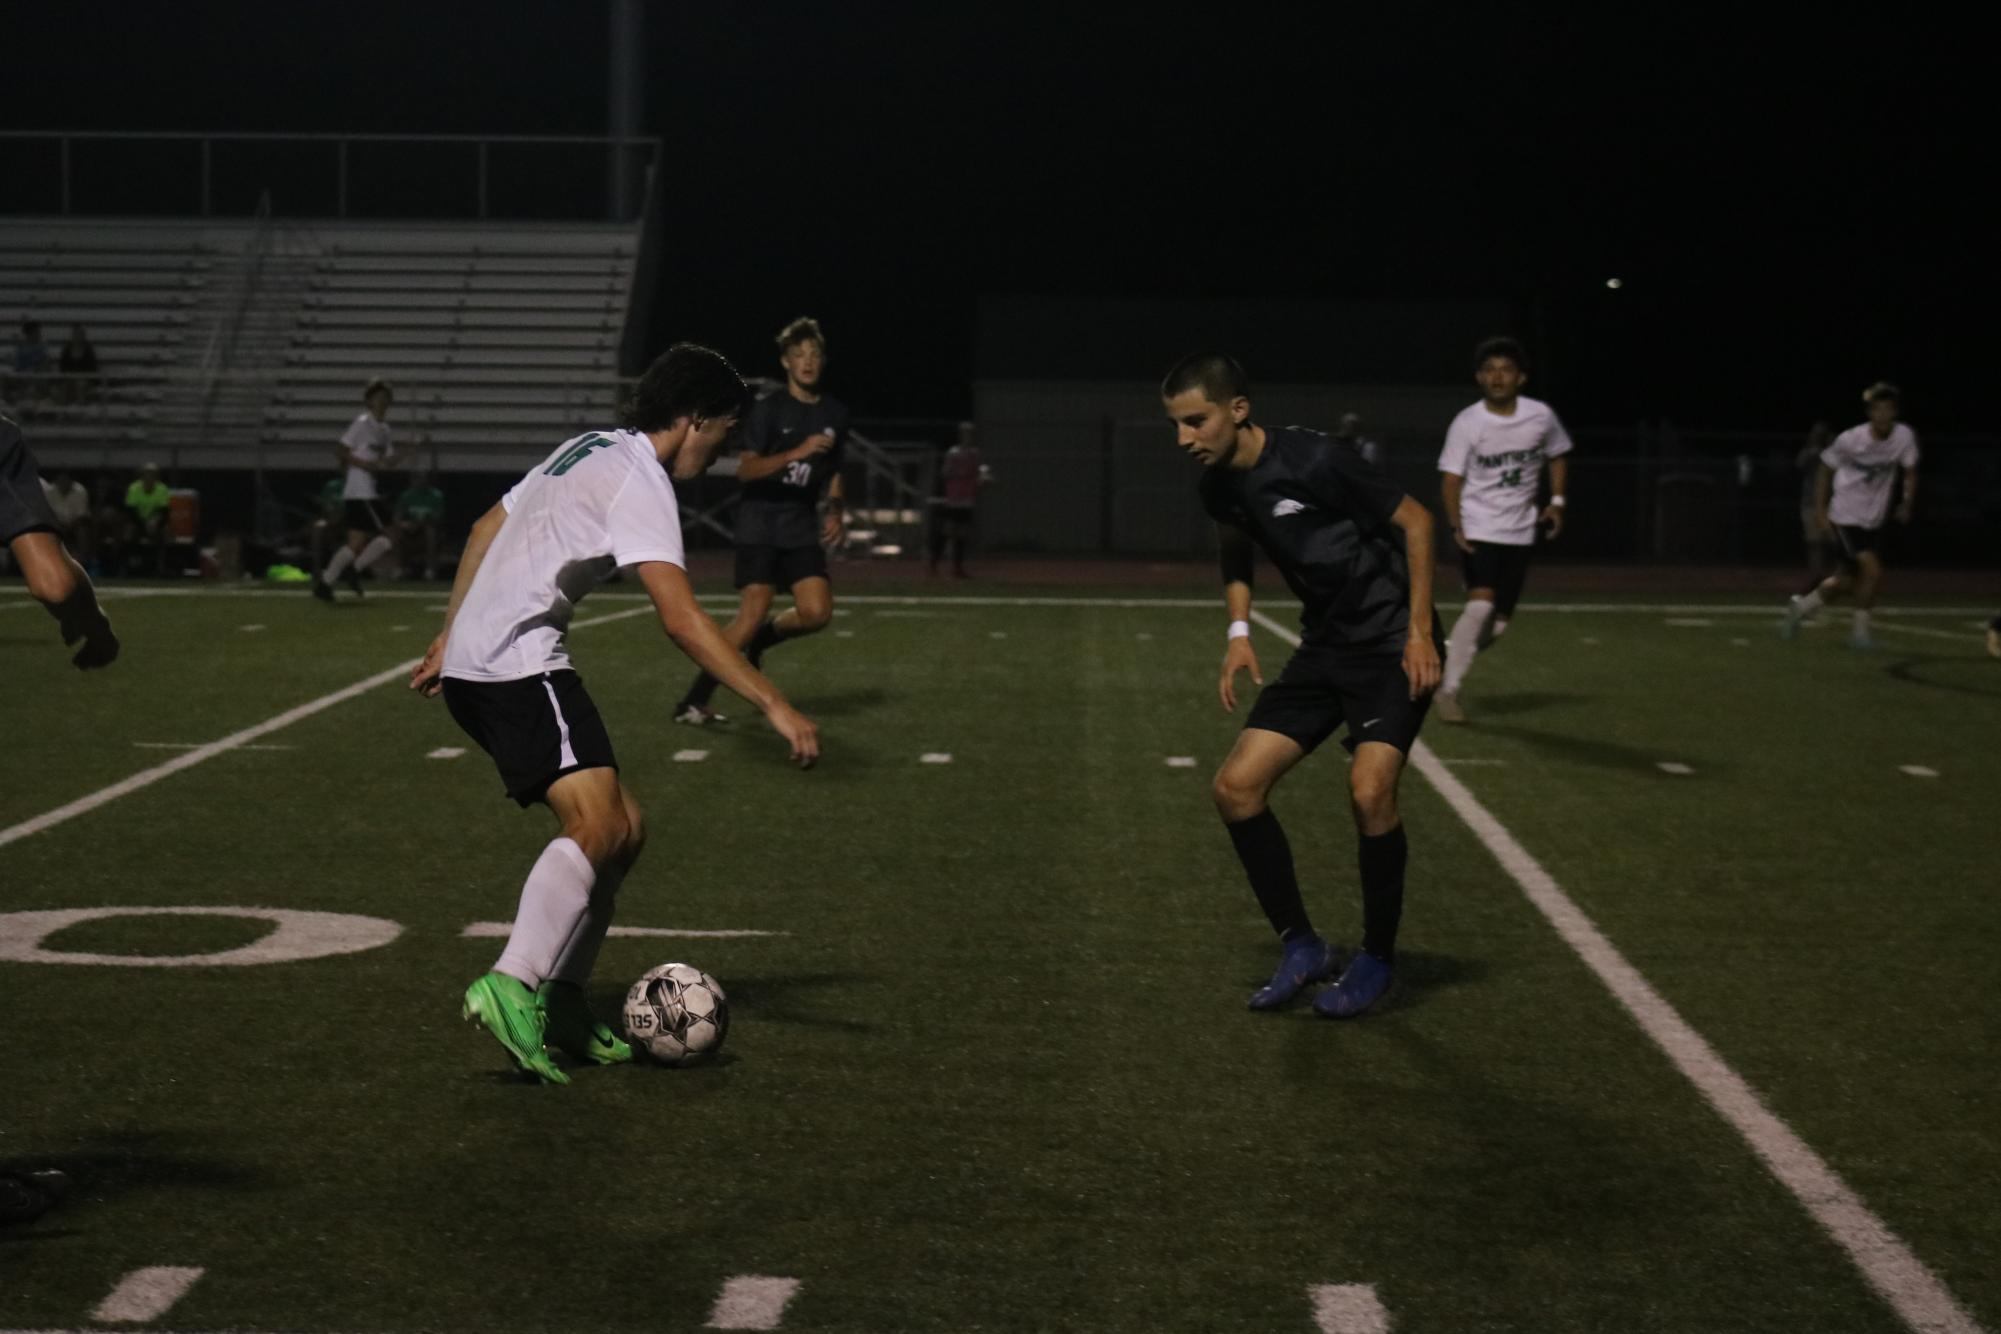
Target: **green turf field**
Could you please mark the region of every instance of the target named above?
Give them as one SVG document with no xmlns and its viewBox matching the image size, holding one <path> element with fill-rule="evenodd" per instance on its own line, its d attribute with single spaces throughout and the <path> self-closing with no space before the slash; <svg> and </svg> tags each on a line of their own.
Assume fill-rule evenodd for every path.
<svg viewBox="0 0 2001 1334">
<path fill-rule="evenodd" d="M 434 703 L 381 683 L 213 755 L 191 751 L 396 668 L 429 642 L 442 594 L 321 607 L 302 594 L 124 597 L 113 608 L 127 655 L 106 674 L 70 672 L 41 613 L 0 594 L 0 670 L 9 682 L 0 806 L 0 951 L 25 948 L 6 914 L 110 907 L 275 909 L 361 915 L 401 929 L 359 953 L 237 967 L 0 960 L 0 1165 L 64 1167 L 77 1193 L 34 1226 L 0 1231 L 0 1330 L 80 1329 L 126 1274 L 157 1265 L 202 1271 L 152 1328 L 260 1331 L 667 1331 L 749 1326 L 718 1295 L 749 1275 L 797 1282 L 767 1316 L 797 1331 L 1297 1331 L 1370 1329 L 1372 1300 L 1395 1331 L 1872 1331 L 2001 1328 L 2001 1026 L 1993 1000 L 2001 938 L 2001 675 L 1966 610 L 1879 617 L 1879 653 L 1847 652 L 1839 622 L 1781 644 L 1762 612 L 1527 609 L 1467 685 L 1468 727 L 1426 724 L 1429 751 L 1790 1134 L 1825 1166 L 1918 1269 L 1900 1311 L 1613 996 L 1458 811 L 1417 771 L 1402 791 L 1412 853 L 1398 986 L 1384 1009 L 1349 1025 L 1243 1010 L 1274 949 L 1209 802 L 1207 781 L 1238 726 L 1214 701 L 1223 617 L 1215 600 L 847 601 L 832 633 L 773 652 L 770 672 L 822 729 L 825 762 L 801 774 L 757 722 L 700 731 L 666 723 L 687 669 L 639 603 L 609 590 L 584 605 L 571 645 L 650 821 L 650 847 L 622 894 L 622 925 L 772 935 L 609 940 L 594 997 L 607 1008 L 647 966 L 681 957 L 719 976 L 734 1006 L 726 1058 L 708 1068 L 583 1070 L 562 1090 L 517 1083 L 490 1038 L 458 1022 L 458 995 L 499 950 L 467 927 L 504 920 L 551 823 L 504 800 L 489 764 Z M 1278 793 L 1317 922 L 1351 946 L 1360 924 L 1341 752 L 1330 745 Z M 237 915 L 121 916 L 85 920 L 41 936 L 43 952 L 169 957 L 268 946 L 270 923 Z M 27 834 L 23 825 L 181 755 L 199 762 Z M 1289 649 L 1258 629 L 1268 680 Z"/>
</svg>

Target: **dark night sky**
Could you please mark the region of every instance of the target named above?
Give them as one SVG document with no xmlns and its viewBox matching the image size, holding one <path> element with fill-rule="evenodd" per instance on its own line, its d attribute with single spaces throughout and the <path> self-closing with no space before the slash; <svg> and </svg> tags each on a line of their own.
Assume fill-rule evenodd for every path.
<svg viewBox="0 0 2001 1334">
<path fill-rule="evenodd" d="M 1932 432 L 1982 432 L 1993 292 L 1992 111 L 1981 42 L 1947 28 L 1866 30 L 1826 10 L 1811 29 L 1654 10 L 1651 21 L 1543 19 L 1518 6 L 1361 16 L 1354 7 L 1170 9 L 662 3 L 648 6 L 646 127 L 666 139 L 674 238 L 662 334 L 710 340 L 758 371 L 773 328 L 803 310 L 830 326 L 837 382 L 863 416 L 960 414 L 967 408 L 979 294 L 1505 299 L 1545 331 L 1541 388 L 1576 423 L 1605 426 L 1661 415 L 1692 426 L 1796 429 L 1815 416 L 1856 417 L 1859 387 L 1881 375 L 1905 384 L 1911 418 Z M 10 128 L 603 134 L 606 19 L 602 2 L 349 3 L 37 6 L 46 59 L 10 61 Z M 1438 373 L 1460 376 L 1466 349 L 1445 348 Z"/>
</svg>

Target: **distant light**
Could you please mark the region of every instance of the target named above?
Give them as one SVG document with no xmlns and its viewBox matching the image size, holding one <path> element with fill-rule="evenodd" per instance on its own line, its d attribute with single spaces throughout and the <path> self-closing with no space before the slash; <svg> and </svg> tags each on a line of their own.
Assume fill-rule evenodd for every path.
<svg viewBox="0 0 2001 1334">
<path fill-rule="evenodd" d="M 1617 290 L 1623 287 L 1623 282 L 1621 278 L 1614 277 L 1607 279 L 1605 284 L 1608 289 Z"/>
</svg>

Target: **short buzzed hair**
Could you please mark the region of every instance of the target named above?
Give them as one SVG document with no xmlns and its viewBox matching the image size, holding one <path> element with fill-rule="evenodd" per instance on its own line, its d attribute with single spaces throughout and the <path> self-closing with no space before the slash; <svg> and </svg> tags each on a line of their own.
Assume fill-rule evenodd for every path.
<svg viewBox="0 0 2001 1334">
<path fill-rule="evenodd" d="M 782 353 L 805 341 L 816 341 L 824 351 L 827 341 L 817 321 L 810 317 L 802 316 L 793 320 L 780 330 L 775 340 Z"/>
<path fill-rule="evenodd" d="M 364 402 L 378 392 L 388 394 L 393 401 L 394 395 L 393 384 L 387 379 L 379 376 L 368 379 L 363 388 L 362 397 Z"/>
<path fill-rule="evenodd" d="M 1901 390 L 1894 384 L 1887 381 L 1878 381 L 1868 387 L 1862 395 L 1864 403 L 1870 405 L 1880 402 L 1901 403 Z"/>
<path fill-rule="evenodd" d="M 1232 357 L 1218 353 L 1199 353 L 1185 357 L 1168 372 L 1161 385 L 1162 399 L 1171 399 L 1192 389 L 1200 389 L 1208 401 L 1225 405 L 1239 397 L 1249 397 L 1250 383 L 1244 367 Z"/>
<path fill-rule="evenodd" d="M 1525 374 L 1529 371 L 1530 365 L 1526 352 L 1519 340 L 1505 335 L 1485 339 L 1476 346 L 1473 362 L 1473 367 L 1476 372 L 1489 360 L 1497 357 L 1511 360 L 1519 370 Z"/>
</svg>

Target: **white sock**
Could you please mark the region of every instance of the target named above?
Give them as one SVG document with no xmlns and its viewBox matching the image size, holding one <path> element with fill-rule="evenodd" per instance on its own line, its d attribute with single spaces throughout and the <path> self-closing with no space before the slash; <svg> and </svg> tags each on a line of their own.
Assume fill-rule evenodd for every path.
<svg viewBox="0 0 2001 1334">
<path fill-rule="evenodd" d="M 569 837 L 559 837 L 548 844 L 526 877 L 508 944 L 493 969 L 519 979 L 532 990 L 553 973 L 558 958 L 588 912 L 596 874 L 579 845 Z"/>
<path fill-rule="evenodd" d="M 1473 659 L 1479 650 L 1479 640 L 1495 608 L 1491 601 L 1477 600 L 1467 602 L 1448 636 L 1442 688 L 1443 693 L 1456 694 L 1469 670 Z"/>
<path fill-rule="evenodd" d="M 379 534 L 370 541 L 353 561 L 354 568 L 357 572 L 366 570 L 378 559 L 393 547 L 392 539 L 385 534 Z"/>
<path fill-rule="evenodd" d="M 591 893 L 587 910 L 557 957 L 549 975 L 557 980 L 583 987 L 593 971 L 600 948 L 614 917 L 616 895 L 628 868 L 613 866 L 601 872 Z"/>
<path fill-rule="evenodd" d="M 1817 611 L 1825 604 L 1820 589 L 1817 587 L 1804 595 L 1796 598 L 1795 602 L 1800 613 L 1804 615 L 1809 615 Z"/>
<path fill-rule="evenodd" d="M 355 559 L 355 555 L 351 547 L 344 544 L 338 548 L 322 576 L 322 583 L 334 583 L 341 575 Z"/>
<path fill-rule="evenodd" d="M 1853 613 L 1853 633 L 1858 637 L 1865 637 L 1869 635 L 1871 628 L 1871 611 L 1867 609 L 1856 609 Z"/>
</svg>

